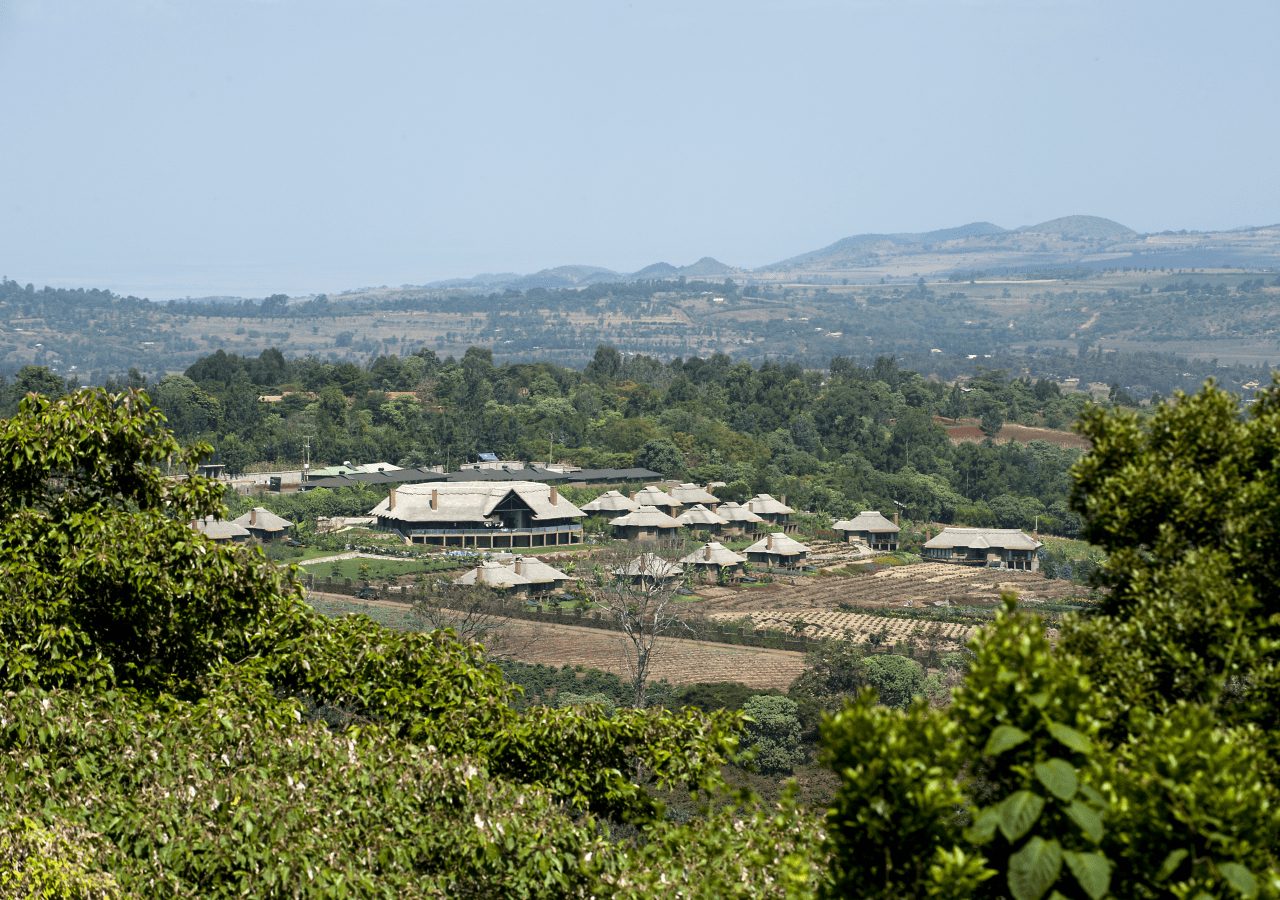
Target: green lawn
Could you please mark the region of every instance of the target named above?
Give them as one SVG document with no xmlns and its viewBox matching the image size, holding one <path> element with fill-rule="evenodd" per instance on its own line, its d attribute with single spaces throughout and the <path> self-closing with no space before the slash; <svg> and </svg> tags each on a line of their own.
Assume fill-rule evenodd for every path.
<svg viewBox="0 0 1280 900">
<path fill-rule="evenodd" d="M 317 577 L 335 577 L 339 578 L 381 580 L 396 578 L 400 576 L 434 572 L 457 571 L 475 564 L 451 558 L 413 559 L 383 559 L 353 558 L 328 563 L 324 562 L 304 565 L 305 571 Z"/>
</svg>

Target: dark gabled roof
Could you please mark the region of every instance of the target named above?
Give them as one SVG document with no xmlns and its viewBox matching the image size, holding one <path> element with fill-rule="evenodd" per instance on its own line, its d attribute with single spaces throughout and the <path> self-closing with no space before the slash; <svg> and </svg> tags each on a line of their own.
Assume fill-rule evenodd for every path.
<svg viewBox="0 0 1280 900">
<path fill-rule="evenodd" d="M 566 475 L 567 480 L 575 482 L 592 482 L 657 481 L 662 480 L 664 476 L 660 473 L 643 468 L 602 468 L 600 469 L 583 469 Z"/>
<path fill-rule="evenodd" d="M 440 473 L 418 468 L 402 469 L 369 473 L 354 473 L 311 480 L 305 483 L 304 489 L 308 490 L 321 487 L 330 489 L 348 487 L 363 484 L 379 485 L 430 482 L 445 480 L 446 476 Z"/>
</svg>

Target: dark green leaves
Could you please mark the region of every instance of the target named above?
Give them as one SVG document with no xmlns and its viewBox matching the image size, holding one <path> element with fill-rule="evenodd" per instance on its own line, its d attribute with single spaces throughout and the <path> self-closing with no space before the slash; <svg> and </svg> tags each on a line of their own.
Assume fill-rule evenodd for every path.
<svg viewBox="0 0 1280 900">
<path fill-rule="evenodd" d="M 984 750 L 984 755 L 991 756 L 998 756 L 1026 742 L 1031 737 L 1028 733 L 1016 727 L 1008 725 L 1001 725 L 993 730 Z"/>
<path fill-rule="evenodd" d="M 1035 764 L 1034 769 L 1037 780 L 1052 794 L 1063 802 L 1069 802 L 1075 795 L 1079 785 L 1079 781 L 1074 768 L 1070 763 L 1058 758 L 1054 758 L 1044 762 Z"/>
<path fill-rule="evenodd" d="M 1111 864 L 1103 854 L 1095 852 L 1081 852 L 1065 851 L 1063 857 L 1071 873 L 1091 900 L 1099 900 L 1106 895 L 1109 889 L 1111 874 Z"/>
<path fill-rule="evenodd" d="M 1010 892 L 1014 900 L 1040 900 L 1057 881 L 1063 861 L 1062 848 L 1056 840 L 1045 840 L 1037 836 L 1030 839 L 1022 849 L 1012 855 L 1009 860 L 1008 881 Z"/>
<path fill-rule="evenodd" d="M 1006 839 L 1012 843 L 1022 838 L 1035 823 L 1044 808 L 1045 802 L 1043 798 L 1030 791 L 1022 790 L 1011 795 L 1000 802 L 996 808 L 999 816 L 999 827 Z"/>
</svg>

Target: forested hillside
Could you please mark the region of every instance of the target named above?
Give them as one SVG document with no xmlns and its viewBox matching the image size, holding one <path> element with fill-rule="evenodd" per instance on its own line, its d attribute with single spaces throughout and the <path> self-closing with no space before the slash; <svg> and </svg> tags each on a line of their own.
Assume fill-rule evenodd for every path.
<svg viewBox="0 0 1280 900">
<path fill-rule="evenodd" d="M 147 388 L 180 439 L 207 441 L 233 474 L 255 463 L 299 469 L 307 442 L 315 463 L 386 461 L 401 465 L 457 465 L 483 451 L 514 459 L 565 461 L 585 467 L 643 466 L 683 480 L 724 481 L 724 498 L 743 500 L 760 491 L 785 494 L 802 510 L 842 515 L 901 504 L 911 519 L 1026 528 L 1073 535 L 1080 521 L 1067 507 L 1067 469 L 1080 452 L 1045 442 L 952 443 L 934 417 L 973 418 L 994 436 L 1005 422 L 1069 429 L 1086 402 L 1081 394 L 1063 394 L 1053 382 L 1010 377 L 1000 370 L 982 371 L 965 386 L 949 386 L 905 370 L 886 358 L 867 368 L 839 358 L 825 372 L 790 364 L 735 362 L 724 355 L 666 362 L 601 346 L 583 372 L 550 364 L 495 364 L 489 350 L 471 348 L 459 359 L 441 359 L 432 351 L 376 358 L 366 366 L 308 358 L 289 360 L 273 349 L 251 358 L 219 352 L 195 362 L 184 375 L 169 375 Z M 49 375 L 27 370 L 9 392 L 10 409 L 25 388 L 49 389 Z"/>
</svg>

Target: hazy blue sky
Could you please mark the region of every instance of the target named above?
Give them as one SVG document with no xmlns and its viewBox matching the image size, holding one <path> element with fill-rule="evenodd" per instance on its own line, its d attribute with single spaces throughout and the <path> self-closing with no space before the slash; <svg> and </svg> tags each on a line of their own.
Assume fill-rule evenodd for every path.
<svg viewBox="0 0 1280 900">
<path fill-rule="evenodd" d="M 1280 222 L 1280 2 L 1155 0 L 733 0 L 729 2 L 415 2 L 411 0 L 0 0 L 0 273 L 27 282 L 96 286 L 153 296 L 298 293 L 586 262 L 629 271 L 661 259 L 680 265 L 709 254 L 734 265 L 758 266 L 864 231 L 917 231 L 984 219 L 1010 227 L 1077 212 L 1108 216 L 1140 230 L 1224 228 Z"/>
</svg>

